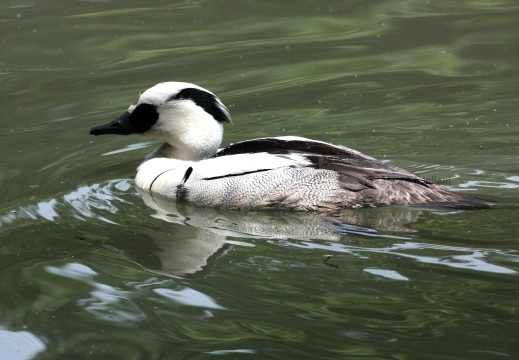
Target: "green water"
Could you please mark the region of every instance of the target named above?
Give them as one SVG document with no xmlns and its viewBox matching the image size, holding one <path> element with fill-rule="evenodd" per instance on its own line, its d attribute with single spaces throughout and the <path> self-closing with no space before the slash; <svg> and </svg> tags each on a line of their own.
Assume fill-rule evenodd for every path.
<svg viewBox="0 0 519 360">
<path fill-rule="evenodd" d="M 2 110 L 0 125 L 0 351 L 2 359 L 202 359 L 210 358 L 349 359 L 511 359 L 519 357 L 519 259 L 517 201 L 519 182 L 518 111 L 519 85 L 519 4 L 515 1 L 242 1 L 48 1 L 14 0 L 0 3 L 0 95 Z M 298 135 L 345 145 L 405 168 L 448 187 L 495 198 L 498 204 L 488 211 L 440 212 L 400 208 L 362 209 L 341 214 L 346 225 L 311 214 L 280 212 L 228 213 L 180 204 L 154 204 L 141 198 L 132 185 L 136 166 L 158 144 L 142 137 L 90 137 L 89 128 L 119 116 L 146 89 L 159 82 L 172 80 L 193 82 L 214 91 L 231 110 L 234 124 L 226 127 L 223 145 L 253 137 Z"/>
</svg>

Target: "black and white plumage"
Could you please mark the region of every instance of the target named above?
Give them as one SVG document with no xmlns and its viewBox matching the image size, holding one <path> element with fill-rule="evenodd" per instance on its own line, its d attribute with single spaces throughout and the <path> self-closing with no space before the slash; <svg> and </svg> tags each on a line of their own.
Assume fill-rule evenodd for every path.
<svg viewBox="0 0 519 360">
<path fill-rule="evenodd" d="M 135 181 L 139 190 L 174 201 L 185 201 L 200 205 L 228 209 L 288 208 L 298 210 L 330 211 L 345 208 L 386 205 L 417 205 L 435 208 L 458 209 L 481 208 L 490 206 L 488 202 L 469 195 L 446 190 L 405 170 L 389 165 L 349 148 L 300 137 L 273 137 L 243 141 L 218 150 L 222 140 L 224 123 L 231 121 L 229 112 L 217 96 L 205 89 L 193 84 L 178 82 L 164 82 L 146 90 L 124 115 L 109 123 L 92 128 L 89 134 L 142 134 L 164 141 L 163 145 L 149 155 L 139 167 Z"/>
</svg>

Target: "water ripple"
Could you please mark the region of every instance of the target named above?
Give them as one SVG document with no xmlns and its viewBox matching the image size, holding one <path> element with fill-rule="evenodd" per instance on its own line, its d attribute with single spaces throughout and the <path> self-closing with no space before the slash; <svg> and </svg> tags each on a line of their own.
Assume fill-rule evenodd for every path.
<svg viewBox="0 0 519 360">
<path fill-rule="evenodd" d="M 83 264 L 75 263 L 68 263 L 61 267 L 51 266 L 47 266 L 45 269 L 48 273 L 76 280 L 93 288 L 90 292 L 90 297 L 86 298 L 78 298 L 76 301 L 77 305 L 101 320 L 119 323 L 135 322 L 146 319 L 145 313 L 137 307 L 133 301 L 129 300 L 131 292 L 118 289 L 112 286 L 100 283 L 93 279 L 99 274 Z"/>
<path fill-rule="evenodd" d="M 36 220 L 40 218 L 50 221 L 56 221 L 64 215 L 70 215 L 79 220 L 96 219 L 112 224 L 116 224 L 115 220 L 109 218 L 108 214 L 112 215 L 121 211 L 121 204 L 133 204 L 122 197 L 133 187 L 131 180 L 126 179 L 116 179 L 101 183 L 81 186 L 74 190 L 60 197 L 48 200 L 43 200 L 34 204 L 24 205 L 1 216 L 0 217 L 0 228 L 9 224 L 24 220 Z"/>
<path fill-rule="evenodd" d="M 154 292 L 170 300 L 172 300 L 179 304 L 184 305 L 209 309 L 221 310 L 225 308 L 217 304 L 215 300 L 200 292 L 192 289 L 186 288 L 178 290 L 167 289 L 163 288 L 156 288 Z"/>
<path fill-rule="evenodd" d="M 511 262 L 519 262 L 519 257 L 514 250 L 507 251 L 495 249 L 484 249 L 476 248 L 451 246 L 413 242 L 408 242 L 393 244 L 387 247 L 379 248 L 369 248 L 357 247 L 340 243 L 334 243 L 324 244 L 308 242 L 303 242 L 299 243 L 291 243 L 287 246 L 306 248 L 317 249 L 349 254 L 353 256 L 362 257 L 366 257 L 373 253 L 390 255 L 412 259 L 422 263 L 440 265 L 455 268 L 485 272 L 489 273 L 510 274 L 517 274 L 519 271 L 502 266 L 490 263 L 489 259 L 495 256 Z M 432 250 L 436 250 L 440 252 L 437 256 L 415 254 L 421 250 L 427 250 L 430 255 Z"/>
<path fill-rule="evenodd" d="M 33 359 L 38 354 L 46 349 L 45 343 L 37 337 L 29 332 L 23 331 L 11 331 L 0 329 L 0 347 L 2 350 L 2 358 L 8 360 L 26 360 Z"/>
</svg>

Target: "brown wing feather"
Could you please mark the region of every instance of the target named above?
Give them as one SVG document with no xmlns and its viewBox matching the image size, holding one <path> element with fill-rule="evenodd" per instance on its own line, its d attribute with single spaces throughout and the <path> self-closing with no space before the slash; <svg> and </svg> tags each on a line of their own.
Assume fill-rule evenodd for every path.
<svg viewBox="0 0 519 360">
<path fill-rule="evenodd" d="M 485 208 L 491 205 L 488 200 L 467 194 L 445 190 L 435 184 L 398 167 L 392 166 L 349 148 L 307 139 L 262 138 L 240 142 L 232 145 L 218 152 L 215 156 L 223 156 L 236 154 L 266 152 L 280 156 L 291 154 L 299 154 L 308 159 L 311 163 L 310 167 L 335 171 L 340 174 L 340 179 L 345 189 L 357 194 L 356 197 L 360 205 L 374 206 L 384 204 L 398 204 L 430 207 L 438 209 L 464 209 Z"/>
</svg>

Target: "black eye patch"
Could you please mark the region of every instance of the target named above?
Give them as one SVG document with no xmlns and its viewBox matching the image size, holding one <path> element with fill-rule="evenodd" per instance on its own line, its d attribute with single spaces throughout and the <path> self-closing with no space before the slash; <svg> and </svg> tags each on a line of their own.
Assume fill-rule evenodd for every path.
<svg viewBox="0 0 519 360">
<path fill-rule="evenodd" d="M 157 111 L 155 106 L 150 104 L 142 103 L 135 108 L 131 114 L 130 125 L 139 131 L 139 132 L 143 133 L 151 129 L 152 126 L 157 122 L 159 115 Z"/>
</svg>

